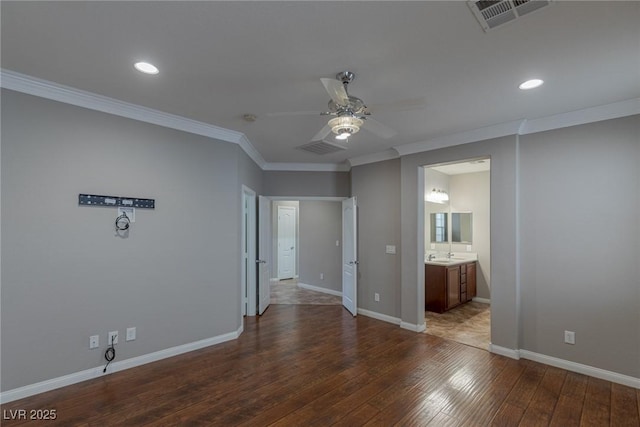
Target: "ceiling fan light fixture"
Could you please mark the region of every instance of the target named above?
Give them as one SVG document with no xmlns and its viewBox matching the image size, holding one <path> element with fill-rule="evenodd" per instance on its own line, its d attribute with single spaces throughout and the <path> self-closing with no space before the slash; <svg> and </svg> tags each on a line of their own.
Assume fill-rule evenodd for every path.
<svg viewBox="0 0 640 427">
<path fill-rule="evenodd" d="M 342 137 L 338 139 L 345 139 L 354 134 L 358 132 L 363 124 L 363 120 L 353 116 L 346 115 L 333 118 L 334 119 L 329 120 L 328 124 L 332 132 L 340 137 Z"/>
</svg>

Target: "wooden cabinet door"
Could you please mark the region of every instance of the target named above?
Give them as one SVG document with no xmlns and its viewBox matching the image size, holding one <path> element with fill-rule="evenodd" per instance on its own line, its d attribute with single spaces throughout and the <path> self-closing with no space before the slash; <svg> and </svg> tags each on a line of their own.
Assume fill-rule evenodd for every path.
<svg viewBox="0 0 640 427">
<path fill-rule="evenodd" d="M 447 309 L 450 309 L 460 304 L 460 266 L 453 267 L 447 267 Z"/>
<path fill-rule="evenodd" d="M 446 268 L 441 266 L 427 265 L 425 267 L 425 306 L 426 310 L 439 313 L 443 313 L 446 309 Z"/>
<path fill-rule="evenodd" d="M 467 297 L 470 301 L 472 298 L 477 296 L 476 275 L 476 262 L 472 263 L 468 263 L 466 269 L 467 273 Z"/>
</svg>

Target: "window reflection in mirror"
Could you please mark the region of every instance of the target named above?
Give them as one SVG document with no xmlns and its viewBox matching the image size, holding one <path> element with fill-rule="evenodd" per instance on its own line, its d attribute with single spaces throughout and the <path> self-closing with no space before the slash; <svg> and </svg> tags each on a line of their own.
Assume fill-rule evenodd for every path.
<svg viewBox="0 0 640 427">
<path fill-rule="evenodd" d="M 471 244 L 473 239 L 472 238 L 472 212 L 451 212 L 451 223 L 452 235 L 451 237 L 452 243 L 464 243 Z"/>
<path fill-rule="evenodd" d="M 430 213 L 431 233 L 431 243 L 439 243 L 448 242 L 448 226 L 447 213 L 443 212 L 438 213 Z"/>
</svg>

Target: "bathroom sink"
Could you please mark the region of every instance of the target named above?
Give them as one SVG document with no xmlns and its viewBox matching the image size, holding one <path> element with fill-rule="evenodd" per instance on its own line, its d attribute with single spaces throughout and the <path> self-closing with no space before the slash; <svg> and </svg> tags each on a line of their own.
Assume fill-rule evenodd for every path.
<svg viewBox="0 0 640 427">
<path fill-rule="evenodd" d="M 425 259 L 425 263 L 429 264 L 438 265 L 443 265 L 462 264 L 468 262 L 472 262 L 476 261 L 476 259 L 464 257 L 460 257 L 442 258 L 439 257 L 431 260 Z"/>
<path fill-rule="evenodd" d="M 453 262 L 457 262 L 455 261 L 457 260 L 445 258 L 438 258 L 430 260 L 425 260 L 426 263 L 429 263 L 442 265 L 449 264 Z"/>
</svg>

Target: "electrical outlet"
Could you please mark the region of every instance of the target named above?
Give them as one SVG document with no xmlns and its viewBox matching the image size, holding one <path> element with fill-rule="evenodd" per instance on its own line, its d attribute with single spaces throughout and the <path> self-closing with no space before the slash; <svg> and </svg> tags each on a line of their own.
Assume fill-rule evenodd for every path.
<svg viewBox="0 0 640 427">
<path fill-rule="evenodd" d="M 565 330 L 564 333 L 564 342 L 568 344 L 574 345 L 575 343 L 575 332 Z"/>
<path fill-rule="evenodd" d="M 324 274 L 322 273 L 320 273 L 320 280 L 324 280 Z"/>
<path fill-rule="evenodd" d="M 118 331 L 110 331 L 108 335 L 108 345 L 112 345 L 118 344 Z"/>
<path fill-rule="evenodd" d="M 89 337 L 89 349 L 94 349 L 99 347 L 99 335 L 94 335 Z"/>
<path fill-rule="evenodd" d="M 380 301 L 380 297 L 379 293 L 374 293 L 374 300 L 375 302 L 379 302 Z"/>
<path fill-rule="evenodd" d="M 126 329 L 126 341 L 132 341 L 136 339 L 136 327 L 131 327 Z"/>
</svg>

